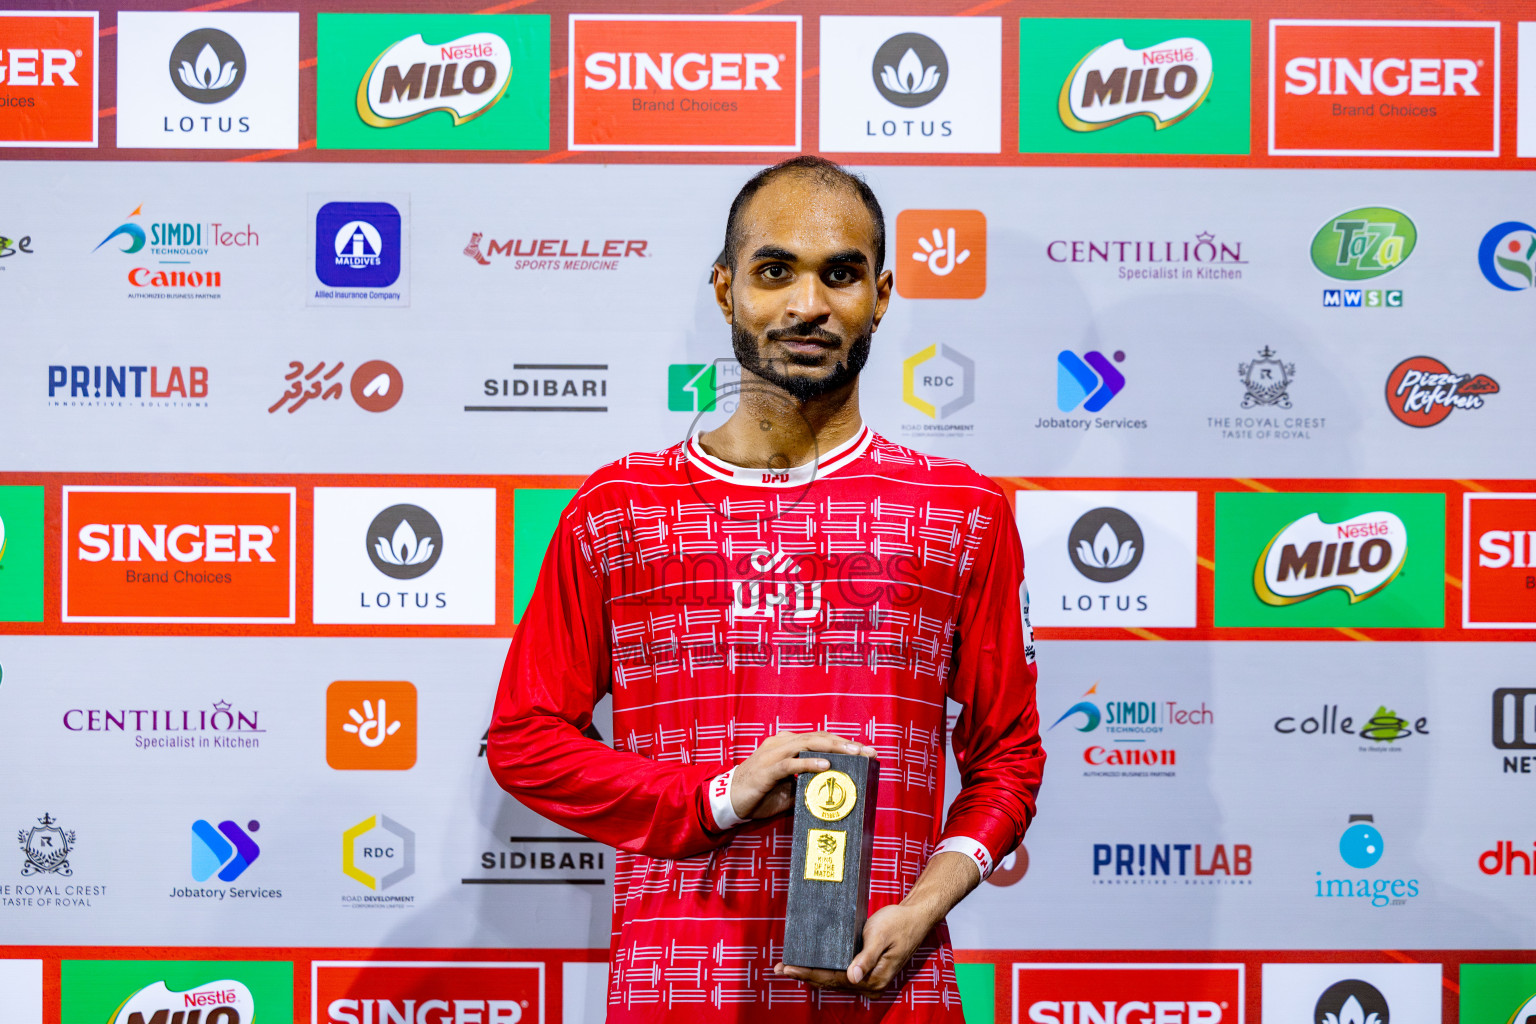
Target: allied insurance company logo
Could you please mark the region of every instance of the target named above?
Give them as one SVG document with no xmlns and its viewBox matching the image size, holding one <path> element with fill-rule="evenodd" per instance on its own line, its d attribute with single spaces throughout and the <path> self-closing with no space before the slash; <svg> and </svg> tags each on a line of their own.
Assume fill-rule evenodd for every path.
<svg viewBox="0 0 1536 1024">
<path fill-rule="evenodd" d="M 414 1020 L 413 1013 L 420 1013 L 424 1021 L 429 1007 L 453 1007 L 453 1017 L 484 1024 L 535 1024 L 544 1020 L 545 962 L 403 961 L 317 961 L 312 962 L 310 1020 L 317 1024 L 357 1024 L 361 1021 Z"/>
<path fill-rule="evenodd" d="M 292 487 L 157 487 L 67 486 L 63 488 L 62 619 L 66 622 L 250 623 L 289 624 L 295 622 L 296 492 Z"/>
<path fill-rule="evenodd" d="M 97 12 L 55 13 L 10 11 L 0 14 L 0 147 L 93 147 L 97 146 L 98 48 Z"/>
<path fill-rule="evenodd" d="M 1274 155 L 1491 156 L 1499 154 L 1500 51 L 1498 22 L 1444 21 L 1322 21 L 1278 19 L 1270 21 L 1269 154 Z"/>
<path fill-rule="evenodd" d="M 1494 226 L 1487 232 L 1480 243 L 1478 255 L 1479 268 L 1487 281 L 1496 288 L 1507 291 L 1520 291 L 1536 287 L 1536 227 L 1522 221 L 1507 221 Z"/>
<path fill-rule="evenodd" d="M 800 16 L 585 15 L 570 15 L 568 145 L 571 150 L 799 151 L 801 133 Z"/>
<path fill-rule="evenodd" d="M 1477 493 L 1468 491 L 1463 496 L 1463 624 L 1470 629 L 1514 628 L 1536 628 L 1536 493 Z"/>
<path fill-rule="evenodd" d="M 1408 259 L 1416 247 L 1417 235 L 1415 224 L 1403 212 L 1383 207 L 1368 207 L 1348 211 L 1329 220 L 1315 233 L 1310 252 L 1313 265 L 1326 276 L 1349 282 L 1368 280 L 1390 273 Z M 1353 308 L 1400 308 L 1403 302 L 1402 290 L 1367 290 L 1352 288 L 1323 290 L 1324 307 Z"/>
<path fill-rule="evenodd" d="M 408 770 L 416 764 L 418 727 L 417 690 L 412 683 L 405 681 L 334 681 L 326 690 L 326 761 L 331 768 L 339 770 Z"/>
<path fill-rule="evenodd" d="M 1015 1004 L 1031 1024 L 1084 1024 L 1093 1020 L 1123 1021 L 1128 1024 L 1239 1024 L 1243 1021 L 1245 967 L 1241 964 L 1018 964 L 1013 965 Z"/>
<path fill-rule="evenodd" d="M 337 288 L 360 289 L 383 288 L 394 284 L 400 278 L 402 254 L 401 212 L 392 204 L 384 202 L 329 202 L 320 207 L 316 217 L 315 254 L 315 274 L 322 283 Z"/>
<path fill-rule="evenodd" d="M 985 214 L 977 210 L 912 210 L 900 211 L 896 223 L 896 288 L 903 297 L 925 299 L 976 299 L 985 293 L 987 276 L 987 227 Z"/>
<path fill-rule="evenodd" d="M 198 819 L 191 824 L 191 875 L 196 882 L 204 882 L 215 877 L 221 882 L 230 883 L 241 877 L 260 856 L 261 850 L 251 835 L 260 830 L 260 822 L 253 820 L 246 822 L 244 827 L 232 820 L 224 820 L 216 826 L 204 819 Z"/>
<path fill-rule="evenodd" d="M 1400 361 L 1388 376 L 1385 387 L 1385 397 L 1388 408 L 1399 421 L 1411 427 L 1425 428 L 1441 424 L 1454 410 L 1474 410 L 1483 408 L 1487 397 L 1500 391 L 1498 382 L 1486 374 L 1454 373 L 1442 361 L 1430 356 L 1419 355 Z"/>
</svg>

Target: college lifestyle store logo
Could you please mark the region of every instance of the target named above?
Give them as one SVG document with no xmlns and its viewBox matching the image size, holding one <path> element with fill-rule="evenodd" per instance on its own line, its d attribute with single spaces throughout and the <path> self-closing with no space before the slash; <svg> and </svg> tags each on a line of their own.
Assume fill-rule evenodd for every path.
<svg viewBox="0 0 1536 1024">
<path fill-rule="evenodd" d="M 1250 26 L 1248 21 L 1119 19 L 1024 19 L 1020 20 L 1020 151 L 1039 153 L 1248 153 L 1249 100 Z"/>
<path fill-rule="evenodd" d="M 1507 221 L 1494 226 L 1486 233 L 1479 246 L 1478 258 L 1479 266 L 1486 280 L 1495 287 L 1507 291 L 1520 291 L 1536 287 L 1536 227 L 1522 221 Z"/>
<path fill-rule="evenodd" d="M 415 765 L 417 754 L 417 691 L 412 683 L 405 681 L 334 681 L 326 690 L 326 761 L 335 770 L 407 770 Z"/>
<path fill-rule="evenodd" d="M 312 1024 L 382 1024 L 387 1021 L 413 1021 L 419 1024 L 449 1024 L 450 1020 L 471 1024 L 534 1024 L 544 1021 L 545 962 L 403 961 L 315 961 L 311 966 Z"/>
<path fill-rule="evenodd" d="M 319 149 L 432 150 L 546 150 L 549 146 L 549 77 L 550 19 L 546 15 L 382 14 L 319 14 L 318 19 L 317 145 Z"/>
<path fill-rule="evenodd" d="M 1474 410 L 1484 408 L 1486 396 L 1498 393 L 1500 389 L 1496 380 L 1484 374 L 1454 374 L 1444 363 L 1433 357 L 1420 355 L 1403 360 L 1390 373 L 1385 384 L 1385 397 L 1388 408 L 1399 422 L 1418 428 L 1432 427 L 1442 422 L 1455 410 Z"/>
<path fill-rule="evenodd" d="M 0 232 L 0 260 L 20 255 L 29 257 L 35 255 L 31 234 L 18 237 L 9 237 Z M 10 268 L 7 264 L 0 263 L 0 272 Z"/>
<path fill-rule="evenodd" d="M 0 580 L 0 622 L 43 622 L 44 594 L 44 567 L 43 560 L 45 539 L 44 488 L 40 486 L 0 486 Z"/>
<path fill-rule="evenodd" d="M 1468 493 L 1463 496 L 1463 624 L 1468 628 L 1536 628 L 1536 493 Z"/>
<path fill-rule="evenodd" d="M 62 618 L 64 622 L 223 624 L 242 623 L 291 624 L 295 621 L 296 493 L 292 487 L 161 487 L 65 486 L 63 490 L 62 571 Z"/>
<path fill-rule="evenodd" d="M 1416 226 L 1406 215 L 1394 209 L 1371 207 L 1352 210 L 1334 217 L 1323 225 L 1314 236 L 1310 252 L 1313 265 L 1323 274 L 1336 279 L 1353 282 L 1372 279 L 1390 273 L 1407 260 L 1414 250 L 1417 240 Z M 1323 307 L 1328 308 L 1400 308 L 1404 302 L 1402 290 L 1357 289 L 1334 289 L 1323 290 Z"/>
<path fill-rule="evenodd" d="M 1099 1021 L 1109 1024 L 1240 1024 L 1243 1018 L 1245 967 L 1240 964 L 1119 964 L 1013 964 L 1017 1007 L 1029 1024 L 1088 1024 Z"/>
<path fill-rule="evenodd" d="M 1322 706 L 1319 715 L 1302 717 L 1288 715 L 1278 718 L 1274 725 L 1275 732 L 1284 735 L 1356 737 L 1371 742 L 1372 746 L 1359 746 L 1362 752 L 1396 752 L 1403 749 L 1396 745 L 1399 741 L 1417 736 L 1429 736 L 1428 719 L 1423 716 L 1411 721 L 1382 705 L 1356 728 L 1356 719 L 1351 716 L 1340 717 L 1339 705 L 1331 704 Z"/>
<path fill-rule="evenodd" d="M 203 366 L 119 365 L 115 366 L 89 365 L 52 365 L 48 367 L 47 399 L 49 407 L 158 407 L 207 408 L 209 404 L 209 369 Z"/>
<path fill-rule="evenodd" d="M 1445 21 L 1324 21 L 1277 19 L 1270 21 L 1269 148 L 1270 155 L 1496 157 L 1499 153 L 1500 51 L 1499 22 Z"/>
<path fill-rule="evenodd" d="M 987 224 L 985 215 L 979 210 L 931 210 L 912 209 L 900 211 L 896 220 L 896 288 L 903 297 L 918 299 L 975 299 L 985 294 L 987 278 Z"/>
<path fill-rule="evenodd" d="M 93 147 L 97 146 L 98 47 L 97 12 L 55 13 L 9 11 L 0 14 L 0 147 Z"/>
<path fill-rule="evenodd" d="M 287 386 L 275 403 L 267 408 L 269 414 L 283 410 L 292 415 L 309 402 L 340 401 L 344 391 L 341 375 L 347 364 L 339 360 L 333 367 L 323 360 L 309 368 L 301 361 L 295 360 L 288 363 L 288 371 L 283 378 Z M 403 377 L 393 365 L 382 360 L 370 360 L 361 364 L 353 370 L 346 387 L 354 403 L 363 410 L 373 413 L 385 412 L 394 407 L 403 396 Z"/>
<path fill-rule="evenodd" d="M 1092 872 L 1096 885 L 1168 885 L 1172 879 L 1183 879 L 1184 885 L 1252 885 L 1253 850 L 1250 844 L 1195 843 L 1094 843 L 1092 847 Z"/>
<path fill-rule="evenodd" d="M 365 887 L 376 892 L 390 889 L 413 874 L 415 869 L 415 835 L 413 831 L 383 814 L 378 814 L 365 819 L 349 828 L 343 834 L 342 868 L 345 874 Z M 412 896 L 383 898 L 365 897 L 346 897 L 345 902 L 355 906 L 404 906 L 415 900 Z"/>
<path fill-rule="evenodd" d="M 37 820 L 37 824 L 18 832 L 18 843 L 25 857 L 21 870 L 22 878 L 37 875 L 57 875 L 70 878 L 74 872 L 68 860 L 76 841 L 75 833 L 71 830 L 66 831 L 58 826 L 57 820 L 46 813 Z"/>
</svg>

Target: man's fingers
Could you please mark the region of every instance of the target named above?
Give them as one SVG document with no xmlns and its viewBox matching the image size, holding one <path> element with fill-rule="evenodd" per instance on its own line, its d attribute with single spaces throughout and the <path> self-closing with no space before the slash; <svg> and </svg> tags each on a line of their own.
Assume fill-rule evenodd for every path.
<svg viewBox="0 0 1536 1024">
<path fill-rule="evenodd" d="M 832 987 L 847 988 L 849 980 L 845 972 L 800 967 L 779 963 L 774 970 L 776 975 L 806 982 L 819 987 Z"/>
<path fill-rule="evenodd" d="M 824 732 L 815 732 L 794 737 L 799 741 L 798 745 L 800 749 L 827 752 L 854 754 L 869 757 L 875 756 L 876 752 L 873 748 L 832 733 Z"/>
</svg>

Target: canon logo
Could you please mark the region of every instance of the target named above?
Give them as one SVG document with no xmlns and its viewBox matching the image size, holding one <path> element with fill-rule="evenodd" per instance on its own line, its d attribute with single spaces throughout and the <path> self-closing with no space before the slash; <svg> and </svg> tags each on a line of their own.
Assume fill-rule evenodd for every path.
<svg viewBox="0 0 1536 1024">
<path fill-rule="evenodd" d="M 166 524 L 155 524 L 149 527 L 136 523 L 92 524 L 83 525 L 78 532 L 77 557 L 83 561 L 100 562 L 106 560 L 136 562 L 148 557 L 151 561 L 164 562 L 169 558 L 181 562 L 276 562 L 270 551 L 278 527 L 261 525 L 183 524 L 170 527 Z"/>
<path fill-rule="evenodd" d="M 343 998 L 334 1000 L 327 1005 L 326 1024 L 517 1024 L 521 1021 L 523 1006 L 516 1000 L 447 999 L 359 999 Z"/>
<path fill-rule="evenodd" d="M 594 90 L 644 91 L 650 89 L 698 91 L 707 89 L 725 91 L 780 91 L 781 87 L 776 80 L 781 66 L 781 57 L 766 53 L 715 53 L 690 52 L 679 55 L 669 52 L 658 54 L 604 51 L 590 53 L 585 60 L 585 87 Z"/>
<path fill-rule="evenodd" d="M 1481 96 L 1475 85 L 1479 71 L 1477 62 L 1470 59 L 1402 58 L 1361 58 L 1357 61 L 1339 57 L 1294 57 L 1286 63 L 1285 93 L 1292 95 L 1378 95 Z"/>
<path fill-rule="evenodd" d="M 1092 1002 L 1083 1000 L 1037 1001 L 1029 1007 L 1029 1020 L 1035 1024 L 1221 1024 L 1223 1014 L 1221 1005 L 1211 1001 L 1144 1001 L 1140 1000 Z"/>
<path fill-rule="evenodd" d="M 0 52 L 0 83 L 15 86 L 51 86 L 55 85 L 78 86 L 72 74 L 76 66 L 76 56 L 72 51 L 64 49 L 35 49 L 14 48 Z"/>
</svg>

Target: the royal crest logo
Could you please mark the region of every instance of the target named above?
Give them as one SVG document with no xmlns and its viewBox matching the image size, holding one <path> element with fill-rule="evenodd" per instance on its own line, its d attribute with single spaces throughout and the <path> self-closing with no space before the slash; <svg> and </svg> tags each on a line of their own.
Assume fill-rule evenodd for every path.
<svg viewBox="0 0 1536 1024">
<path fill-rule="evenodd" d="M 1098 131 L 1137 116 L 1149 118 L 1156 130 L 1162 130 L 1186 118 L 1204 102 L 1210 90 L 1214 63 L 1210 49 L 1199 39 L 1181 36 L 1139 50 L 1128 47 L 1122 37 L 1091 50 L 1071 71 L 1062 87 L 1057 108 L 1064 126 L 1080 132 Z"/>
<path fill-rule="evenodd" d="M 1455 374 L 1440 360 L 1428 356 L 1414 356 L 1400 362 L 1388 376 L 1385 391 L 1386 404 L 1399 421 L 1413 427 L 1429 427 L 1437 425 L 1457 409 L 1480 410 L 1485 404 L 1485 396 L 1498 393 L 1500 389 L 1498 382 L 1486 374 Z"/>
<path fill-rule="evenodd" d="M 1244 410 L 1259 406 L 1271 406 L 1287 409 L 1293 407 L 1287 391 L 1295 376 L 1295 364 L 1282 362 L 1270 347 L 1265 346 L 1252 361 L 1239 364 L 1238 374 L 1246 390 L 1241 406 Z"/>
<path fill-rule="evenodd" d="M 1367 599 L 1391 583 L 1403 566 L 1408 544 L 1408 530 L 1399 516 L 1387 511 L 1370 511 L 1337 523 L 1327 523 L 1315 512 L 1287 524 L 1264 549 L 1255 566 L 1253 581 L 1256 594 L 1267 605 L 1282 606 L 1297 603 L 1331 590 L 1344 591 L 1351 605 Z"/>
<path fill-rule="evenodd" d="M 46 813 L 37 819 L 38 824 L 29 829 L 18 831 L 19 844 L 26 858 L 21 870 L 23 877 L 41 874 L 56 874 L 68 877 L 73 874 L 68 858 L 75 845 L 75 833 L 58 827 L 55 819 Z"/>
<path fill-rule="evenodd" d="M 511 49 L 501 35 L 478 31 L 441 44 L 428 44 L 420 33 L 394 43 L 382 52 L 367 71 L 359 85 L 356 98 L 357 114 L 366 124 L 378 128 L 393 127 L 439 111 L 448 113 L 457 127 L 489 111 L 505 95 L 513 73 Z"/>
</svg>

